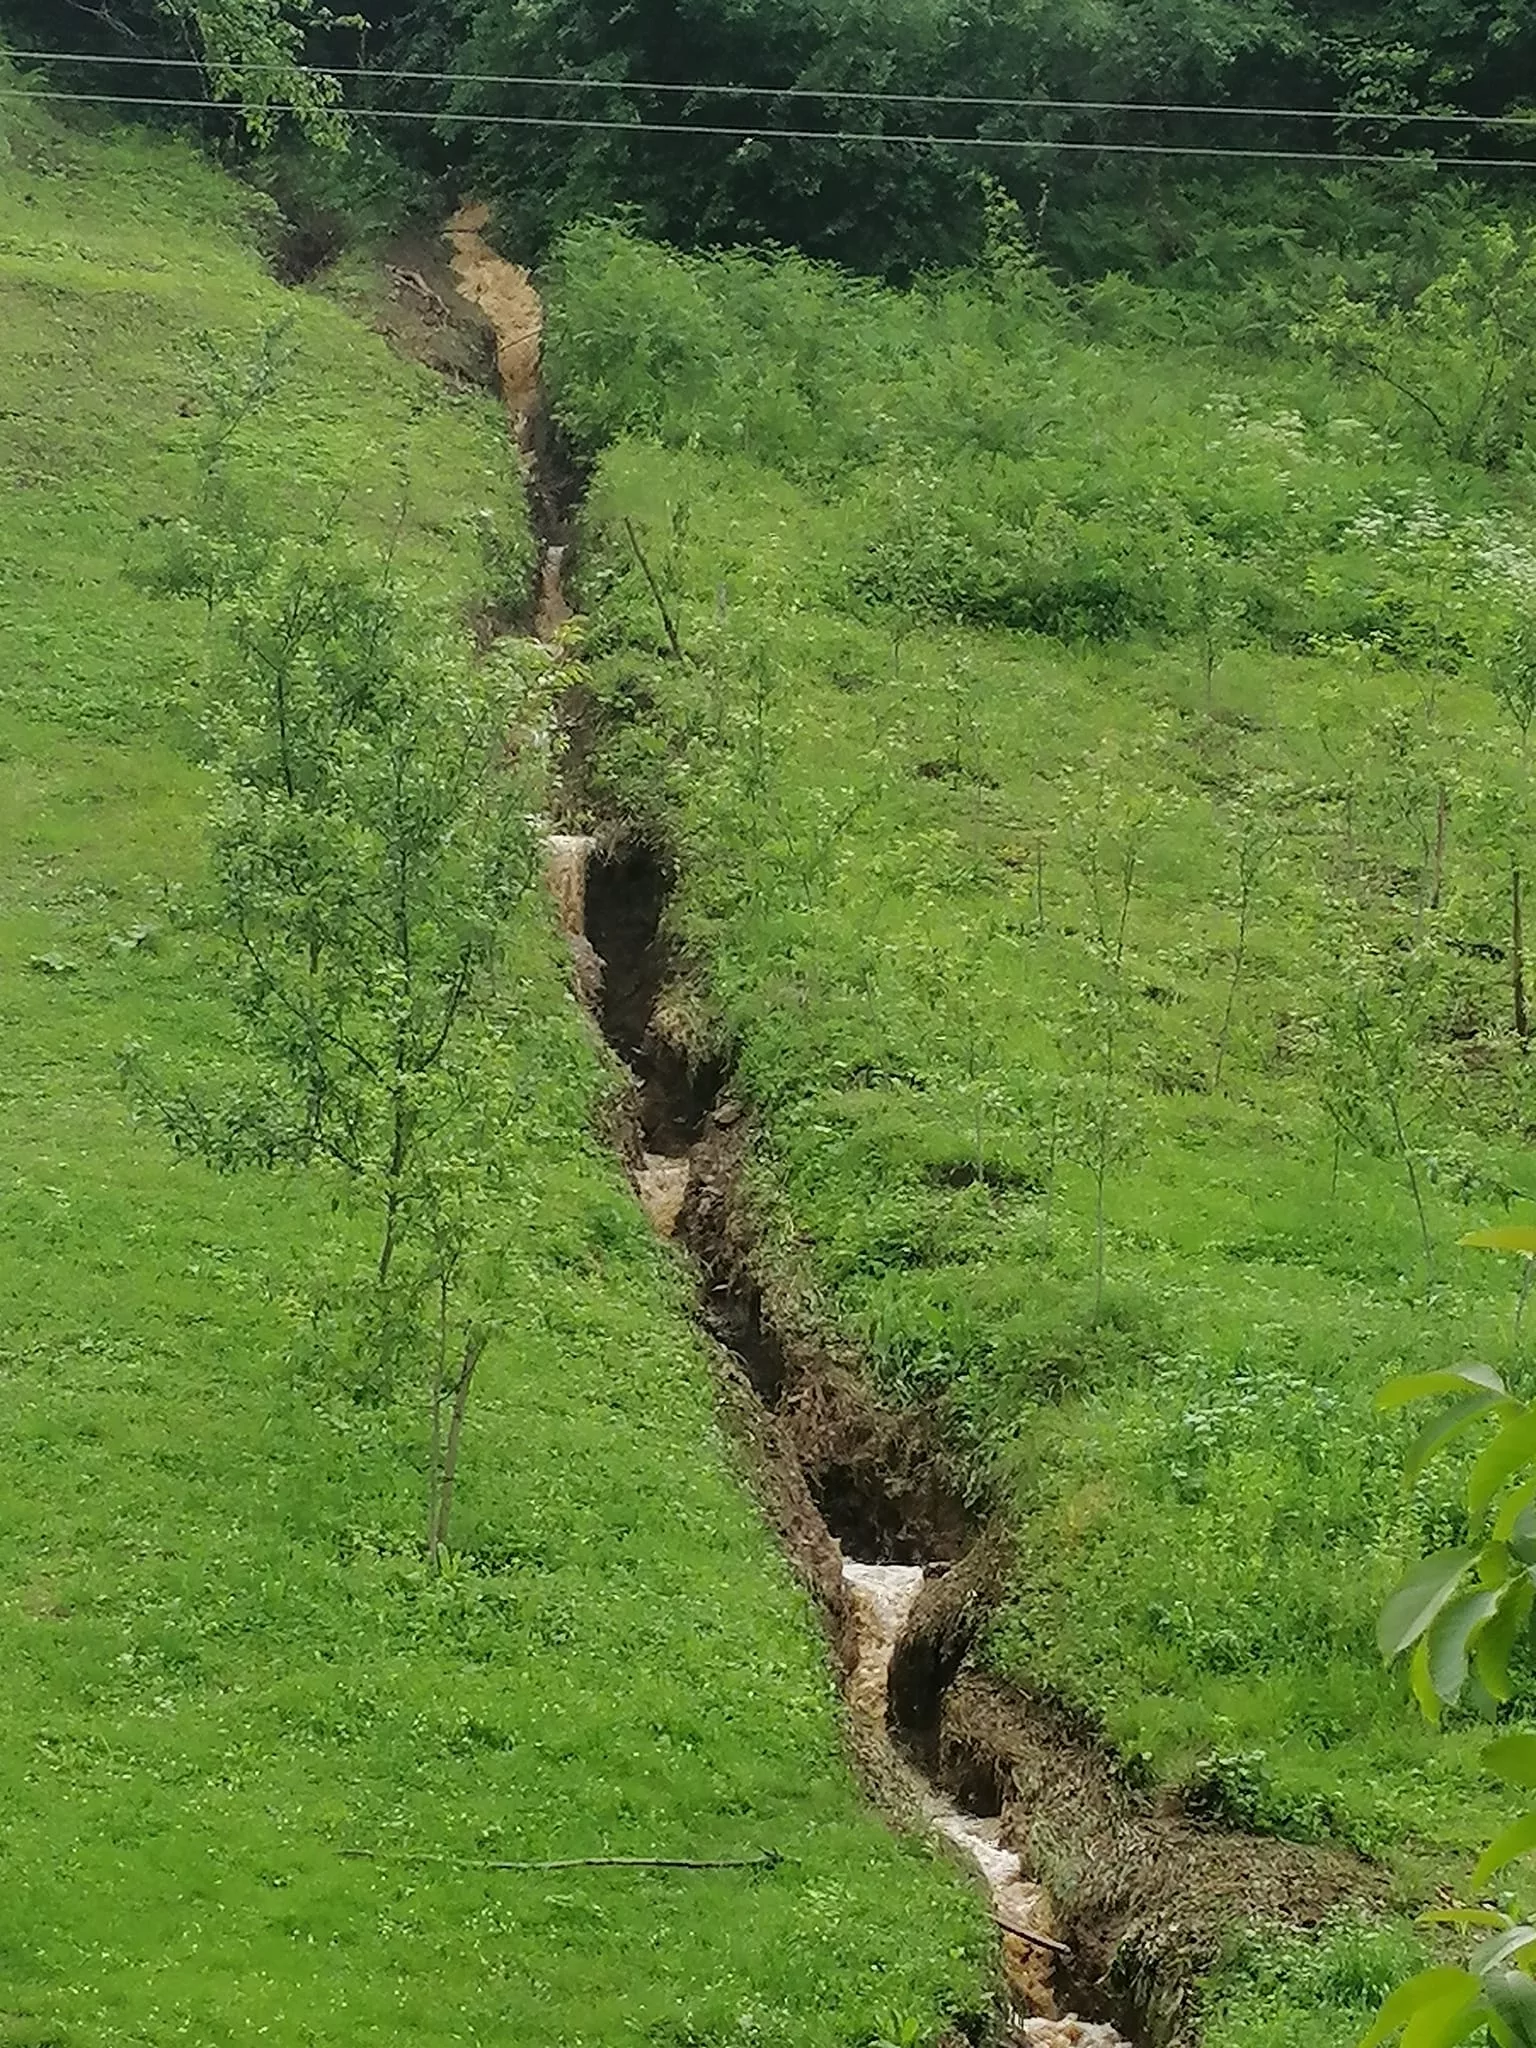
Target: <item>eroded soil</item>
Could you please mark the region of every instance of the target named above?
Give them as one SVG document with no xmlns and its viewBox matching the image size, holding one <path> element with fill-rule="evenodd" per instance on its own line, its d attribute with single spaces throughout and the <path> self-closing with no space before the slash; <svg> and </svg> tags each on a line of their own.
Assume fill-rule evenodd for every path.
<svg viewBox="0 0 1536 2048">
<path fill-rule="evenodd" d="M 670 856 L 616 821 L 604 833 L 550 832 L 547 867 L 579 994 L 633 1084 L 611 1132 L 655 1228 L 685 1244 L 699 1267 L 699 1319 L 717 1342 L 721 1399 L 766 1518 L 821 1609 L 848 1700 L 851 1747 L 870 1793 L 903 1824 L 928 1826 L 986 1886 L 999 1926 L 1001 2039 L 1035 2048 L 1121 2048 L 1123 2031 L 1156 2048 L 1193 2039 L 1199 1984 L 1234 1922 L 1312 1926 L 1340 1905 L 1380 1897 L 1380 1875 L 1351 1855 L 1201 1826 L 1170 1792 L 1156 1798 L 1131 1786 L 1096 1730 L 1058 1704 L 1000 1683 L 978 1653 L 1009 1568 L 1007 1534 L 969 1490 L 937 1414 L 881 1406 L 856 1355 L 806 1322 L 795 1296 L 764 1255 L 762 1231 L 746 1191 L 751 1121 L 730 1095 L 728 1060 L 686 1024 L 697 1012 L 686 967 L 667 933 L 666 911 L 675 876 Z M 541 306 L 528 273 L 489 247 L 487 208 L 465 205 L 448 227 L 456 291 L 494 331 L 497 371 L 524 473 L 542 557 L 530 614 L 537 636 L 559 652 L 574 486 L 557 461 L 540 383 Z M 591 707 L 567 692 L 574 741 L 587 741 Z M 566 795 L 578 797 L 582 744 L 567 749 Z"/>
<path fill-rule="evenodd" d="M 479 202 L 463 204 L 451 218 L 446 233 L 452 251 L 451 262 L 460 295 L 482 313 L 494 336 L 497 377 L 517 447 L 528 448 L 532 421 L 539 406 L 543 310 L 527 269 L 498 256 L 483 237 L 491 218 L 490 207 Z"/>
</svg>

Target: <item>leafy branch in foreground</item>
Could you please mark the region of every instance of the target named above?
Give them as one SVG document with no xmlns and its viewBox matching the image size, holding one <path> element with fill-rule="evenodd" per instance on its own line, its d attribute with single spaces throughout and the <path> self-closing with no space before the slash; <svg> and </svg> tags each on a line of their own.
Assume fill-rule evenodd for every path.
<svg viewBox="0 0 1536 2048">
<path fill-rule="evenodd" d="M 1410 1451 L 1405 1475 L 1412 1484 L 1444 1450 L 1478 1431 L 1486 1435 L 1468 1471 L 1465 1498 L 1469 1541 L 1423 1558 L 1391 1594 L 1379 1617 L 1378 1643 L 1388 1663 L 1406 1656 L 1413 1693 L 1427 1719 L 1438 1723 L 1444 1708 L 1466 1701 L 1490 1717 L 1512 1698 L 1511 1660 L 1517 1645 L 1529 1635 L 1536 1595 L 1536 1404 L 1513 1393 L 1496 1370 L 1479 1362 L 1397 1378 L 1378 1395 L 1378 1405 L 1389 1412 L 1425 1399 L 1439 1402 Z M 1437 1910 L 1425 1920 L 1483 1932 L 1483 1939 L 1464 1965 L 1440 1964 L 1413 1977 L 1388 1999 L 1360 2048 L 1374 2048 L 1400 2032 L 1403 2048 L 1445 2048 L 1478 2035 L 1505 2048 L 1536 2048 L 1536 1928 L 1495 1906 L 1483 1903 Z M 1484 1851 L 1471 1874 L 1475 1891 L 1536 1849 L 1536 1808 L 1517 1812 Z M 1484 1765 L 1502 1783 L 1524 1792 L 1536 1791 L 1536 1733 L 1513 1732 L 1491 1743 Z M 1513 1226 L 1469 1235 L 1462 1243 L 1531 1254 L 1536 1247 L 1536 1230 Z"/>
<path fill-rule="evenodd" d="M 511 1033 L 501 1013 L 507 919 L 536 874 L 528 796 L 507 768 L 505 738 L 513 713 L 509 672 L 436 640 L 399 598 L 388 564 L 264 539 L 227 570 L 216 596 L 224 648 L 204 729 L 214 772 L 212 955 L 241 1025 L 246 1072 L 237 1086 L 163 1085 L 137 1061 L 139 1089 L 179 1148 L 223 1169 L 250 1163 L 325 1172 L 369 1237 L 364 1269 L 346 1280 L 362 1394 L 381 1400 L 425 1381 L 430 1421 L 427 1551 L 435 1563 L 446 1543 L 465 1414 L 476 1369 L 499 1325 L 508 1288 L 497 1212 L 513 1186 Z"/>
<path fill-rule="evenodd" d="M 1340 279 L 1325 307 L 1295 331 L 1299 341 L 1325 349 L 1339 364 L 1369 377 L 1391 392 L 1432 442 L 1453 459 L 1496 469 L 1508 466 L 1528 443 L 1536 397 L 1536 376 L 1526 339 L 1536 298 L 1536 246 L 1528 232 L 1502 221 L 1479 227 L 1467 240 L 1459 260 L 1403 306 L 1354 297 Z"/>
</svg>

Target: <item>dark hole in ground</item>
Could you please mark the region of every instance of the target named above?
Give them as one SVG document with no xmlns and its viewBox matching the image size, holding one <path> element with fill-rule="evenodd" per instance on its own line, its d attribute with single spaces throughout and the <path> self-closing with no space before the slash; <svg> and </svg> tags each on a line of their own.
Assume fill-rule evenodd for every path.
<svg viewBox="0 0 1536 2048">
<path fill-rule="evenodd" d="M 921 1564 L 932 1559 L 939 1541 L 923 1514 L 894 1490 L 874 1459 L 853 1462 L 832 1462 L 806 1471 L 812 1496 L 828 1527 L 848 1556 L 868 1563 Z"/>
<path fill-rule="evenodd" d="M 706 1281 L 703 1316 L 712 1335 L 739 1360 L 758 1399 L 771 1410 L 781 1403 L 789 1371 L 785 1348 L 777 1331 L 764 1316 L 762 1296 L 756 1285 L 733 1278 L 722 1281 L 712 1272 L 707 1253 L 702 1255 Z"/>
<path fill-rule="evenodd" d="M 286 286 L 297 287 L 311 280 L 338 259 L 345 245 L 345 231 L 341 222 L 316 217 L 293 222 L 285 217 L 275 224 L 267 253 L 268 267 L 276 281 Z"/>
<path fill-rule="evenodd" d="M 590 481 L 591 465 L 580 456 L 555 419 L 546 400 L 541 394 L 527 418 L 529 473 L 527 499 L 531 522 L 541 546 L 569 546 L 574 537 L 576 521 Z"/>
<path fill-rule="evenodd" d="M 980 1818 L 991 1819 L 1000 1816 L 1013 1789 L 1006 1768 L 996 1753 L 981 1744 L 963 1742 L 947 1744 L 943 1758 L 943 1779 L 945 1787 L 961 1806 Z"/>
<path fill-rule="evenodd" d="M 661 926 L 675 876 L 670 861 L 641 839 L 633 838 L 594 858 L 588 870 L 586 893 L 586 936 L 604 964 L 599 1020 L 606 1039 L 638 1078 L 641 1132 L 648 1149 L 678 1157 L 701 1136 L 710 1111 L 718 1101 L 727 1070 L 723 1058 L 695 1058 L 657 1036 L 654 1026 L 656 1007 L 675 964 L 675 954 Z"/>
<path fill-rule="evenodd" d="M 674 880 L 671 863 L 638 837 L 594 857 L 588 869 L 586 888 L 586 936 L 604 964 L 599 1020 L 606 1040 L 644 1080 L 644 1056 L 657 1001 L 672 964 L 670 950 L 661 933 L 661 922 Z"/>
<path fill-rule="evenodd" d="M 995 1192 L 1015 1192 L 1038 1196 L 1045 1192 L 1044 1183 L 1034 1171 L 999 1161 L 984 1162 L 950 1160 L 929 1162 L 923 1169 L 923 1178 L 931 1185 L 957 1189 L 980 1184 Z"/>
<path fill-rule="evenodd" d="M 701 1136 L 711 1111 L 719 1100 L 727 1076 L 726 1062 L 716 1056 L 694 1061 L 676 1049 L 653 1041 L 642 1054 L 640 1109 L 642 1131 L 649 1149 L 678 1157 Z"/>
</svg>

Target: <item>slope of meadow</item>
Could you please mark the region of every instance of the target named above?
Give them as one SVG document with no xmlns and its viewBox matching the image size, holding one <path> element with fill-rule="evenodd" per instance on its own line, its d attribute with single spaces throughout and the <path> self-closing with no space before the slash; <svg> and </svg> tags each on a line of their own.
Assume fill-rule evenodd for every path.
<svg viewBox="0 0 1536 2048">
<path fill-rule="evenodd" d="M 852 2047 L 980 1997 L 980 1905 L 923 1847 L 893 1838 L 864 1807 L 849 1771 L 820 1633 L 731 1471 L 677 1277 L 589 1129 L 606 1076 L 565 992 L 563 958 L 539 902 L 518 937 L 523 1194 L 504 1224 L 519 1289 L 513 1339 L 488 1356 L 470 1422 L 450 1568 L 432 1578 L 420 1563 L 420 1420 L 339 1397 L 294 1365 L 306 1271 L 337 1222 L 300 1176 L 208 1175 L 131 1121 L 115 1065 L 127 1041 L 217 1058 L 227 1023 L 183 911 L 201 887 L 203 790 L 192 750 L 204 628 L 195 604 L 152 600 L 125 575 L 144 539 L 186 506 L 209 378 L 230 374 L 280 322 L 286 367 L 242 457 L 263 511 L 386 544 L 405 578 L 465 628 L 495 563 L 528 560 L 502 414 L 487 394 L 453 396 L 317 294 L 285 294 L 263 274 L 252 196 L 172 140 L 8 122 L 0 143 L 0 991 L 5 1040 L 0 1197 L 0 1833 L 0 2041 L 73 2048 L 201 2042 L 840 2043 Z M 743 1857 L 771 1848 L 791 1859 L 775 1870 L 488 1872 L 473 1859 L 617 1856 Z"/>
<path fill-rule="evenodd" d="M 698 970 L 697 1015 L 676 1028 L 721 1034 L 763 1119 L 763 1201 L 783 1253 L 899 1395 L 940 1400 L 1017 1532 L 1017 1583 L 987 1653 L 998 1670 L 1087 1709 L 1132 1764 L 1216 1819 L 1355 1845 L 1396 1862 L 1410 1900 L 1492 1824 L 1474 1720 L 1429 1732 L 1376 1661 L 1374 1613 L 1407 1559 L 1457 1526 L 1451 1475 L 1402 1488 L 1403 1434 L 1371 1406 L 1390 1375 L 1478 1354 L 1509 1364 L 1515 1276 L 1455 1242 L 1471 1226 L 1533 1213 L 1531 1069 L 1512 1019 L 1509 873 L 1531 813 L 1522 741 L 1488 686 L 1536 589 L 1523 476 L 1454 464 L 1418 437 L 1413 409 L 1284 342 L 1262 354 L 1221 342 L 1202 304 L 1115 280 L 1067 294 L 1022 260 L 902 295 L 857 285 L 796 259 L 680 258 L 594 228 L 567 237 L 558 264 L 550 361 L 561 418 L 598 461 L 583 572 L 592 671 L 609 715 L 597 798 L 647 822 L 683 856 L 675 922 Z M 1220 2039 L 1346 2041 L 1374 1993 L 1356 1936 L 1327 1965 L 1289 1960 L 1212 2021 Z M 673 658 L 625 521 L 654 573 L 685 659 Z"/>
</svg>

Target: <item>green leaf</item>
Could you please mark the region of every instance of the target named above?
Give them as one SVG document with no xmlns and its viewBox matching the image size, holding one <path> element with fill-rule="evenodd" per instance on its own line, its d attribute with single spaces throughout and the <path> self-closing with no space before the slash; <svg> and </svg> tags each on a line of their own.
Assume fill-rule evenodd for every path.
<svg viewBox="0 0 1536 2048">
<path fill-rule="evenodd" d="M 1437 1727 L 1441 1717 L 1442 1703 L 1435 1689 L 1429 1666 L 1429 1638 L 1426 1633 L 1415 1645 L 1409 1663 L 1410 1690 L 1425 1719 Z"/>
<path fill-rule="evenodd" d="M 1502 1588 L 1510 1584 L 1518 1575 L 1508 1545 L 1490 1541 L 1483 1545 L 1479 1553 L 1476 1574 L 1479 1584 L 1491 1588 Z"/>
<path fill-rule="evenodd" d="M 1509 1666 L 1514 1647 L 1528 1625 L 1536 1595 L 1528 1574 L 1522 1574 L 1517 1580 L 1502 1589 L 1498 1612 L 1477 1636 L 1473 1649 L 1473 1668 L 1479 1682 L 1497 1705 L 1508 1701 L 1513 1691 Z"/>
<path fill-rule="evenodd" d="M 1494 1740 L 1483 1753 L 1482 1764 L 1487 1771 L 1504 1782 L 1528 1788 L 1536 1788 L 1536 1733 L 1513 1733 Z"/>
<path fill-rule="evenodd" d="M 1390 1411 L 1415 1400 L 1448 1393 L 1463 1393 L 1468 1387 L 1489 1391 L 1500 1397 L 1507 1397 L 1508 1390 L 1498 1373 L 1493 1368 L 1474 1362 L 1456 1367 L 1400 1377 L 1388 1383 L 1377 1393 L 1375 1406 L 1382 1411 Z"/>
<path fill-rule="evenodd" d="M 1400 2048 L 1449 2048 L 1461 2041 L 1487 2018 L 1489 2009 L 1480 1994 L 1469 1997 L 1452 1995 L 1419 2011 L 1403 2030 Z"/>
<path fill-rule="evenodd" d="M 1400 2030 L 1422 2010 L 1447 2001 L 1458 1991 L 1464 2000 L 1472 1998 L 1478 1990 L 1477 1980 L 1466 1969 L 1452 1965 L 1439 1965 L 1419 1973 L 1397 1988 L 1385 2001 L 1371 2027 L 1359 2043 L 1359 2048 L 1376 2048 Z"/>
<path fill-rule="evenodd" d="M 1454 1600 L 1435 1618 L 1427 1638 L 1428 1679 L 1437 1697 L 1448 1705 L 1458 1702 L 1468 1677 L 1471 1643 L 1497 1613 L 1504 1596 L 1503 1587 L 1481 1587 Z"/>
<path fill-rule="evenodd" d="M 1509 1542 L 1526 1509 L 1536 1502 L 1536 1472 L 1511 1492 L 1502 1504 L 1492 1526 L 1491 1534 L 1495 1541 Z"/>
<path fill-rule="evenodd" d="M 1412 1486 L 1438 1451 L 1467 1429 L 1482 1416 L 1500 1405 L 1500 1397 L 1489 1391 L 1469 1396 L 1453 1404 L 1426 1424 L 1410 1450 L 1404 1473 L 1404 1485 Z"/>
<path fill-rule="evenodd" d="M 1502 1970 L 1483 1977 L 1483 1995 L 1496 2017 L 1502 2022 L 1516 2048 L 1536 2048 L 1536 1984 L 1521 1971 Z"/>
<path fill-rule="evenodd" d="M 1511 1548 L 1519 1563 L 1528 1567 L 1536 1561 L 1536 1506 L 1528 1504 L 1520 1509 L 1512 1524 L 1508 1540 Z"/>
<path fill-rule="evenodd" d="M 1384 1605 L 1378 1625 L 1378 1645 L 1388 1663 L 1420 1639 L 1455 1594 L 1465 1573 L 1475 1565 L 1479 1552 L 1468 1546 L 1451 1551 L 1437 1553 L 1422 1561 L 1403 1580 Z"/>
<path fill-rule="evenodd" d="M 1465 1698 L 1465 1706 L 1485 1723 L 1491 1724 L 1497 1720 L 1501 1702 L 1484 1684 L 1479 1674 L 1478 1661 L 1482 1640 L 1481 1636 L 1473 1653 L 1472 1670 L 1467 1683 Z"/>
<path fill-rule="evenodd" d="M 1536 1929 L 1526 1924 L 1513 1924 L 1478 1945 L 1468 1960 L 1468 1966 L 1479 1975 L 1504 1968 L 1536 1943 Z"/>
<path fill-rule="evenodd" d="M 1480 1887 L 1491 1876 L 1512 1862 L 1536 1849 L 1536 1810 L 1521 1816 L 1497 1836 L 1479 1859 L 1474 1869 L 1472 1883 Z"/>
<path fill-rule="evenodd" d="M 1457 1239 L 1461 1247 L 1492 1249 L 1498 1251 L 1519 1253 L 1529 1256 L 1536 1256 L 1536 1224 L 1513 1224 L 1473 1231 Z"/>
<path fill-rule="evenodd" d="M 1475 1461 L 1468 1481 L 1467 1496 L 1469 1513 L 1475 1520 L 1482 1516 L 1495 1496 L 1515 1473 L 1536 1458 L 1536 1409 L 1523 1408 L 1508 1420 Z"/>
</svg>

